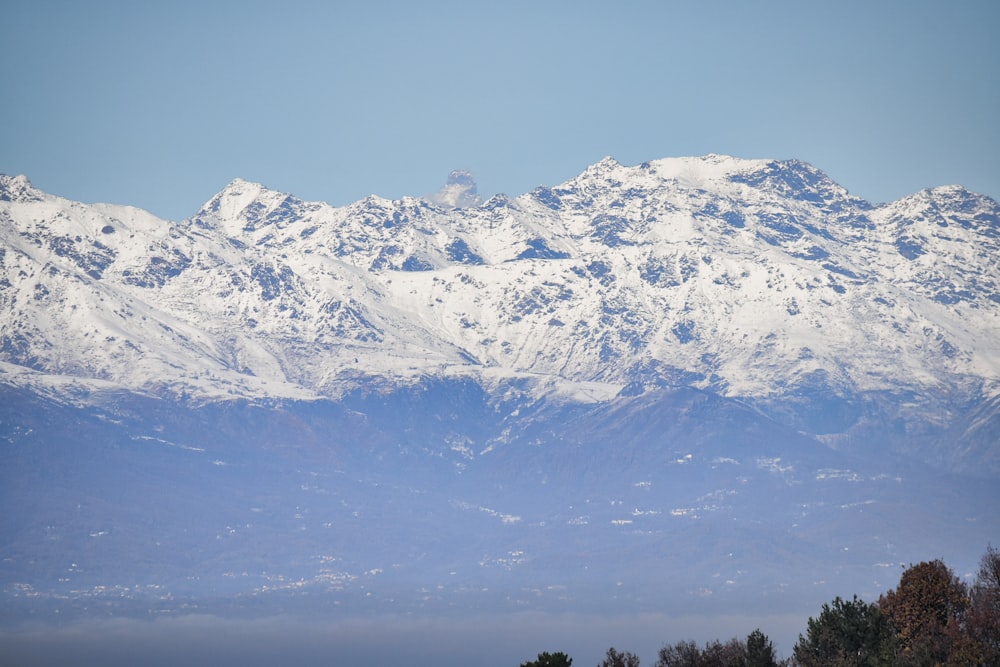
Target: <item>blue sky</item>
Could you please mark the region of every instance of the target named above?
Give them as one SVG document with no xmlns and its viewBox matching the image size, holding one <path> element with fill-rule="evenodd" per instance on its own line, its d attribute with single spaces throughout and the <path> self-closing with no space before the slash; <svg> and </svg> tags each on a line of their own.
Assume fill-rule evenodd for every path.
<svg viewBox="0 0 1000 667">
<path fill-rule="evenodd" d="M 434 192 L 455 167 L 473 171 L 482 194 L 517 194 L 572 177 L 607 154 L 627 165 L 661 157 L 718 153 L 749 157 L 799 158 L 811 162 L 858 196 L 885 202 L 930 186 L 957 183 L 1000 199 L 1000 4 L 990 1 L 681 2 L 622 0 L 618 2 L 271 2 L 2 2 L 4 17 L 0 30 L 0 173 L 24 173 L 40 188 L 72 199 L 133 204 L 170 219 L 185 218 L 233 178 L 242 177 L 303 197 L 343 205 L 373 193 L 392 198 Z"/>
</svg>

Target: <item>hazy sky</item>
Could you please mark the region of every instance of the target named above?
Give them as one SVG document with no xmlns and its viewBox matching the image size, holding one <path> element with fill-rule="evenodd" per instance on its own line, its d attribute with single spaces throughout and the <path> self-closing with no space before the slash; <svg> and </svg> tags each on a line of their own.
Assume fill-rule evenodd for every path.
<svg viewBox="0 0 1000 667">
<path fill-rule="evenodd" d="M 392 198 L 434 192 L 455 167 L 473 170 L 482 194 L 515 194 L 568 179 L 607 154 L 627 165 L 661 157 L 712 153 L 808 160 L 862 198 L 883 202 L 935 185 L 958 183 L 1000 198 L 1000 2 L 987 1 L 746 1 L 388 2 L 68 2 L 0 0 L 0 57 L 4 63 L 0 99 L 0 173 L 25 173 L 39 188 L 74 199 L 134 204 L 171 219 L 185 218 L 236 176 L 340 206 L 372 193 Z"/>
</svg>

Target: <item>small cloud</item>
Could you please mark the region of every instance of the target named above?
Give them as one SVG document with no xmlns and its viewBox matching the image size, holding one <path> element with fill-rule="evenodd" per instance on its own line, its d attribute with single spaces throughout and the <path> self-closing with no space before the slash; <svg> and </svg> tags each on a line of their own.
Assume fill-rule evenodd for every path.
<svg viewBox="0 0 1000 667">
<path fill-rule="evenodd" d="M 473 207 L 482 203 L 482 199 L 478 194 L 476 182 L 471 172 L 462 168 L 451 172 L 445 185 L 437 192 L 428 196 L 429 200 L 438 205 L 453 208 Z"/>
</svg>

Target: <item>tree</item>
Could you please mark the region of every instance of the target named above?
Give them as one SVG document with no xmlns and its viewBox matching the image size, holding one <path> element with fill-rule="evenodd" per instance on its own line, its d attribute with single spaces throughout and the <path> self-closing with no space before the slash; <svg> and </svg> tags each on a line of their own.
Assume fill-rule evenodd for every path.
<svg viewBox="0 0 1000 667">
<path fill-rule="evenodd" d="M 704 649 L 700 649 L 694 641 L 681 641 L 673 645 L 666 645 L 661 648 L 658 655 L 658 660 L 655 667 L 743 667 L 746 663 L 746 653 L 745 644 L 734 638 L 724 643 L 715 640 L 706 643 Z"/>
<path fill-rule="evenodd" d="M 969 603 L 968 589 L 940 559 L 912 565 L 903 572 L 898 587 L 883 594 L 879 600 L 879 607 L 890 620 L 897 631 L 900 652 L 904 664 L 924 665 L 947 664 L 952 653 L 967 652 L 969 639 L 966 627 Z"/>
<path fill-rule="evenodd" d="M 1000 664 L 1000 552 L 990 544 L 980 562 L 980 567 L 970 593 L 969 633 L 982 651 L 981 657 L 982 664 Z"/>
<path fill-rule="evenodd" d="M 744 667 L 746 660 L 746 653 L 745 644 L 736 638 L 733 638 L 724 643 L 715 640 L 706 644 L 698 667 Z"/>
<path fill-rule="evenodd" d="M 693 641 L 680 641 L 672 645 L 665 645 L 659 650 L 658 657 L 655 667 L 700 667 L 701 652 L 697 644 Z"/>
<path fill-rule="evenodd" d="M 746 663 L 747 667 L 778 667 L 778 663 L 776 659 L 775 650 L 773 644 L 767 636 L 758 629 L 756 629 L 748 635 L 746 642 Z"/>
<path fill-rule="evenodd" d="M 536 660 L 522 663 L 520 667 L 570 667 L 572 664 L 572 659 L 567 654 L 560 652 L 552 653 L 545 652 L 539 653 Z"/>
<path fill-rule="evenodd" d="M 795 661 L 803 667 L 874 667 L 894 664 L 896 652 L 896 639 L 894 630 L 887 616 L 882 613 L 877 605 L 866 603 L 854 596 L 853 601 L 845 601 L 838 597 L 829 604 L 824 604 L 819 618 L 808 618 L 806 636 L 801 635 L 793 650 Z"/>
<path fill-rule="evenodd" d="M 630 652 L 619 652 L 613 647 L 608 649 L 605 659 L 597 667 L 639 667 L 640 662 L 638 657 Z"/>
</svg>

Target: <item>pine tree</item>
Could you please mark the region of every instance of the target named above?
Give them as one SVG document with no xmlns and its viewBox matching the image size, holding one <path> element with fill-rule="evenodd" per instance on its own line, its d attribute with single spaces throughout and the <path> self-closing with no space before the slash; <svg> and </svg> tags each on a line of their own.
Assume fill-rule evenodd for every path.
<svg viewBox="0 0 1000 667">
<path fill-rule="evenodd" d="M 878 667 L 895 665 L 896 636 L 888 617 L 883 614 L 877 605 L 865 603 L 855 596 L 852 601 L 845 601 L 837 596 L 830 605 L 824 604 L 819 618 L 808 618 L 806 636 L 801 635 L 793 650 L 794 659 L 803 667 Z"/>
<path fill-rule="evenodd" d="M 521 667 L 570 667 L 572 664 L 572 659 L 567 654 L 560 652 L 552 653 L 544 652 L 538 654 L 537 659 L 533 661 L 529 661 L 521 664 Z"/>
<path fill-rule="evenodd" d="M 759 629 L 756 629 L 747 636 L 746 645 L 746 663 L 747 667 L 778 667 L 773 644 L 767 636 Z"/>
</svg>

